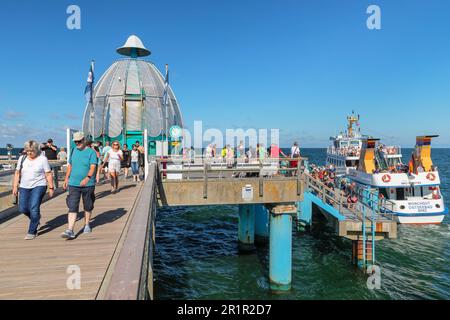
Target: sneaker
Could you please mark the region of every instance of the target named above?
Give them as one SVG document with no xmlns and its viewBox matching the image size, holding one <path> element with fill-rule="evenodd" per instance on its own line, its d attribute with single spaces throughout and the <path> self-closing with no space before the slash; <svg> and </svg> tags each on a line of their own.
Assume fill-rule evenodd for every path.
<svg viewBox="0 0 450 320">
<path fill-rule="evenodd" d="M 36 236 L 35 234 L 27 234 L 24 239 L 27 240 L 32 240 L 37 237 Z"/>
<path fill-rule="evenodd" d="M 68 229 L 62 233 L 61 236 L 62 238 L 67 239 L 74 239 L 75 237 L 75 235 L 73 231 Z"/>
<path fill-rule="evenodd" d="M 91 233 L 92 231 L 91 227 L 89 226 L 91 225 L 85 225 L 83 233 Z"/>
</svg>

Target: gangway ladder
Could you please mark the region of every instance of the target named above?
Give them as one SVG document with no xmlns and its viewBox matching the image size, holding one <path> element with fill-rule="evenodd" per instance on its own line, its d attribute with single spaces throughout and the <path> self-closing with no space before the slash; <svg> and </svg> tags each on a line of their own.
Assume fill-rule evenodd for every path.
<svg viewBox="0 0 450 320">
<path fill-rule="evenodd" d="M 377 202 L 374 198 L 374 193 L 368 189 L 369 195 L 367 202 L 367 206 L 363 198 L 362 205 L 362 239 L 362 257 L 361 268 L 367 269 L 371 265 L 375 265 L 375 244 L 376 218 Z M 372 213 L 370 219 L 370 223 L 367 227 L 366 220 L 366 212 L 367 208 L 370 208 Z M 370 251 L 368 251 L 368 241 L 369 236 L 371 238 L 370 247 Z M 371 252 L 369 257 L 368 252 Z"/>
</svg>

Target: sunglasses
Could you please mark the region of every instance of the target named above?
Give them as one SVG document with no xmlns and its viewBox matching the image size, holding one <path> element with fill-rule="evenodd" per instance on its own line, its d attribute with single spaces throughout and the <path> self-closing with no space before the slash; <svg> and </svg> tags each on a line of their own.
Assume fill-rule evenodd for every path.
<svg viewBox="0 0 450 320">
<path fill-rule="evenodd" d="M 83 142 L 83 140 L 78 140 L 80 141 L 74 141 L 75 144 L 79 144 Z"/>
</svg>

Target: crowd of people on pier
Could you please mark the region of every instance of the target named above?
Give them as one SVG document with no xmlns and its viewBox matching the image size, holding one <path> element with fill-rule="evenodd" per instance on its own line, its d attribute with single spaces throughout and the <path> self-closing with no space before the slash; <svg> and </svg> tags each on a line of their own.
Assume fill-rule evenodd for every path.
<svg viewBox="0 0 450 320">
<path fill-rule="evenodd" d="M 210 144 L 204 149 L 203 154 L 199 157 L 199 161 L 205 161 L 208 163 L 226 163 L 228 168 L 233 168 L 239 163 L 257 163 L 271 160 L 272 159 L 293 158 L 300 158 L 300 148 L 297 142 L 294 142 L 289 155 L 285 154 L 277 144 L 271 144 L 269 148 L 266 148 L 263 143 L 258 143 L 254 146 L 245 149 L 243 141 L 240 141 L 239 146 L 233 147 L 229 144 L 225 145 L 222 149 L 218 149 L 216 144 Z M 197 155 L 193 146 L 189 148 L 184 148 L 182 154 L 183 162 L 188 163 L 195 163 Z M 290 161 L 291 166 L 296 165 L 297 161 Z M 289 162 L 283 162 L 282 166 L 288 166 Z"/>
<path fill-rule="evenodd" d="M 13 191 L 14 203 L 18 203 L 19 212 L 25 214 L 30 220 L 28 229 L 25 239 L 30 241 L 36 237 L 40 222 L 40 207 L 47 191 L 50 198 L 54 196 L 55 190 L 54 179 L 49 160 L 67 161 L 63 189 L 68 191 L 66 202 L 68 209 L 68 228 L 60 235 L 63 239 L 75 239 L 74 227 L 79 209 L 80 201 L 83 201 L 84 213 L 84 233 L 92 232 L 90 221 L 95 199 L 95 185 L 101 182 L 101 174 L 103 173 L 105 181 L 111 181 L 111 193 L 119 192 L 119 176 L 123 169 L 125 180 L 129 175 L 129 171 L 131 167 L 133 182 L 141 181 L 141 175 L 144 169 L 144 148 L 137 140 L 130 150 L 125 143 L 122 147 L 118 141 L 106 142 L 104 147 L 101 142 L 93 142 L 84 136 L 84 132 L 76 132 L 73 136 L 73 141 L 76 147 L 72 148 L 69 156 L 64 148 L 59 148 L 53 144 L 53 140 L 49 139 L 45 144 L 32 140 L 26 142 L 18 160 L 13 182 Z"/>
<path fill-rule="evenodd" d="M 336 170 L 333 165 L 325 166 L 319 166 L 311 164 L 308 170 L 312 178 L 320 182 L 329 189 L 324 192 L 333 193 L 340 192 L 340 195 L 346 199 L 345 202 L 344 207 L 353 208 L 358 201 L 358 195 L 355 182 L 350 182 L 347 178 L 342 178 L 338 179 L 336 175 Z M 326 200 L 329 204 L 333 205 L 332 200 L 327 198 Z"/>
</svg>

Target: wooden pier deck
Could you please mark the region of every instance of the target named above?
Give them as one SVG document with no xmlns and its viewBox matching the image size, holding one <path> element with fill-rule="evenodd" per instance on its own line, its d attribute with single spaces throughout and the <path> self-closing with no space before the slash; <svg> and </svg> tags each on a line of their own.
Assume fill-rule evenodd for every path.
<svg viewBox="0 0 450 320">
<path fill-rule="evenodd" d="M 139 192 L 144 184 L 121 181 L 120 192 L 114 195 L 110 194 L 110 186 L 107 184 L 96 186 L 96 201 L 91 222 L 93 232 L 89 234 L 83 234 L 83 214 L 80 213 L 75 228 L 77 236 L 75 240 L 65 240 L 60 237 L 60 233 L 64 231 L 67 225 L 66 192 L 41 205 L 41 225 L 36 239 L 29 241 L 23 240 L 28 227 L 28 218 L 22 215 L 0 224 L 0 299 L 101 299 L 105 292 L 105 286 L 109 280 L 108 271 L 114 264 L 119 252 L 118 248 L 122 246 L 128 220 L 138 198 Z M 81 289 L 68 289 L 67 282 L 72 273 L 68 272 L 68 266 L 78 266 L 81 274 Z"/>
</svg>

